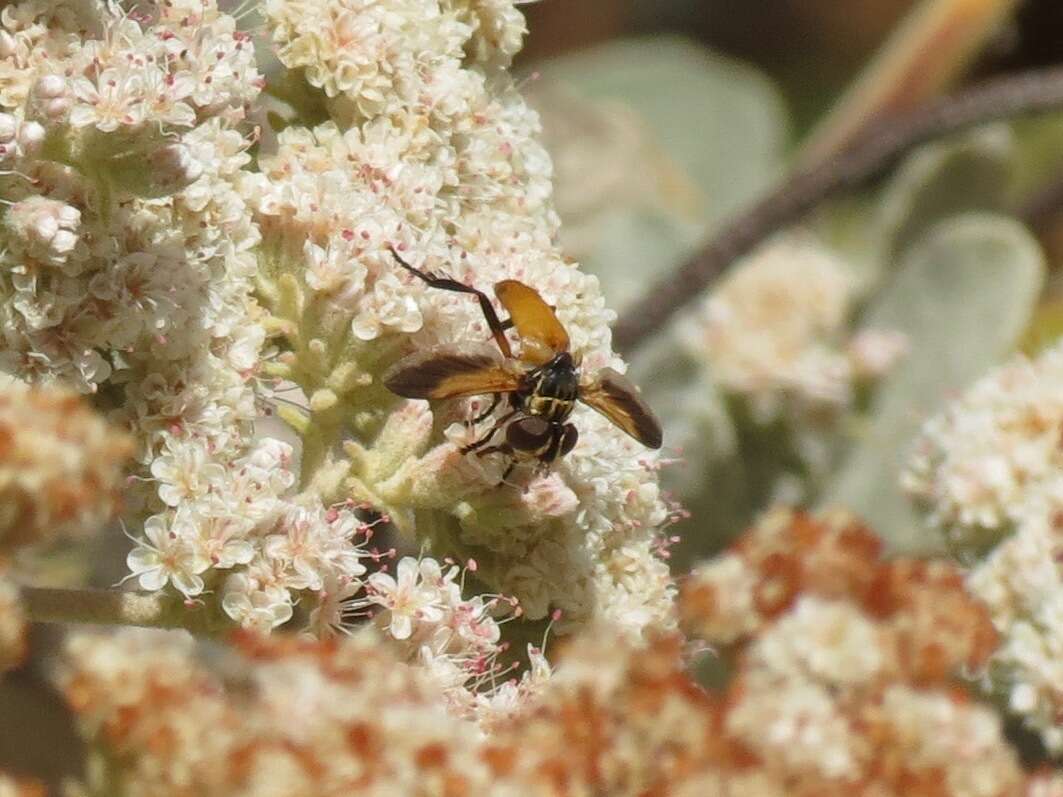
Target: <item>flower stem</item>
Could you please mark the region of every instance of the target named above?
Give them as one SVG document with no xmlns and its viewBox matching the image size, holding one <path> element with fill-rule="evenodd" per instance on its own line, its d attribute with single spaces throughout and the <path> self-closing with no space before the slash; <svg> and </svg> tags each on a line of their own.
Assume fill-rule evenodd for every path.
<svg viewBox="0 0 1063 797">
<path fill-rule="evenodd" d="M 49 588 L 43 587 L 21 587 L 21 604 L 30 620 L 45 623 L 113 625 L 184 629 L 198 635 L 213 635 L 231 625 L 204 606 L 194 606 L 175 596 L 114 590 Z"/>
<path fill-rule="evenodd" d="M 828 198 L 844 190 L 855 188 L 878 174 L 905 153 L 922 143 L 989 121 L 1049 112 L 1063 108 L 1063 68 L 1052 67 L 1009 76 L 930 102 L 909 113 L 876 121 L 850 146 L 823 161 L 792 173 L 776 188 L 733 218 L 689 260 L 650 286 L 642 298 L 630 305 L 613 329 L 614 346 L 620 353 L 630 353 L 669 321 L 677 311 L 696 298 L 739 257 L 747 253 L 778 230 L 796 222 Z"/>
</svg>

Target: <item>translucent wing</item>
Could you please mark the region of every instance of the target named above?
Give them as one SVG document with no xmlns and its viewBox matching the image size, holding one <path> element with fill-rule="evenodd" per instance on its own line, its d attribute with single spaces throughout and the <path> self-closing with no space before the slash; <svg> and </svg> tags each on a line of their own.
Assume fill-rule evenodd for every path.
<svg viewBox="0 0 1063 797">
<path fill-rule="evenodd" d="M 662 431 L 659 422 L 653 412 L 639 394 L 636 386 L 612 368 L 604 368 L 596 374 L 594 382 L 581 388 L 580 400 L 606 417 L 614 424 L 644 445 L 652 449 L 659 449 L 662 443 Z"/>
<path fill-rule="evenodd" d="M 495 284 L 495 293 L 508 312 L 522 342 L 522 358 L 534 364 L 542 364 L 552 358 L 554 354 L 569 350 L 569 337 L 552 309 L 533 288 L 514 280 L 506 280 Z"/>
<path fill-rule="evenodd" d="M 398 395 L 409 398 L 430 399 L 443 399 L 483 394 L 511 392 L 518 388 L 520 375 L 507 366 L 495 351 L 486 347 L 442 347 L 409 355 L 385 372 L 383 380 L 386 387 Z"/>
</svg>

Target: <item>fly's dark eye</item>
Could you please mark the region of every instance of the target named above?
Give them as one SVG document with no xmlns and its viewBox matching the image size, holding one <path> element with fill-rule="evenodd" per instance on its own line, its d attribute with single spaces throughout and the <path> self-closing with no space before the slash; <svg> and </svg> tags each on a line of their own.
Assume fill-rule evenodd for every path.
<svg viewBox="0 0 1063 797">
<path fill-rule="evenodd" d="M 551 424 L 537 416 L 526 416 L 515 421 L 508 426 L 506 432 L 506 441 L 513 449 L 523 451 L 537 451 L 549 443 L 552 433 Z"/>
<path fill-rule="evenodd" d="M 565 424 L 560 450 L 560 456 L 566 456 L 575 446 L 578 439 L 578 432 L 576 428 L 573 424 Z"/>
</svg>

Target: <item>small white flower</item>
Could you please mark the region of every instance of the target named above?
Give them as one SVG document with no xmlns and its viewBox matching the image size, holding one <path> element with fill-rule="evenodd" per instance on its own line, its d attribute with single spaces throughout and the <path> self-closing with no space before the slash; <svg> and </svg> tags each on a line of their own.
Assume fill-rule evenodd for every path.
<svg viewBox="0 0 1063 797">
<path fill-rule="evenodd" d="M 144 525 L 145 538 L 127 555 L 127 565 L 142 589 L 150 591 L 160 590 L 170 583 L 187 597 L 200 594 L 204 588 L 204 582 L 200 575 L 210 567 L 210 561 L 196 550 L 177 530 L 178 526 L 170 524 L 164 515 L 156 515 L 147 519 Z"/>
<path fill-rule="evenodd" d="M 440 596 L 438 592 L 419 583 L 420 569 L 418 561 L 411 557 L 405 557 L 397 564 L 396 577 L 380 572 L 370 575 L 368 579 L 369 595 L 374 602 L 388 610 L 388 631 L 398 640 L 408 639 L 413 632 L 414 621 L 436 622 L 444 616 L 440 604 Z"/>
<path fill-rule="evenodd" d="M 227 615 L 242 626 L 264 632 L 268 632 L 286 622 L 292 617 L 293 611 L 290 593 L 286 589 L 273 585 L 260 585 L 256 579 L 244 573 L 235 573 L 226 580 L 222 602 L 223 608 Z"/>
<path fill-rule="evenodd" d="M 222 465 L 210 461 L 204 442 L 197 440 L 182 440 L 172 439 L 165 452 L 153 461 L 150 469 L 152 476 L 159 481 L 158 492 L 160 499 L 169 506 L 176 507 L 183 501 L 202 497 L 222 485 L 226 472 Z"/>
<path fill-rule="evenodd" d="M 76 78 L 72 85 L 73 94 L 79 102 L 72 108 L 69 119 L 74 127 L 94 126 L 102 132 L 113 132 L 121 126 L 130 126 L 138 124 L 144 119 L 143 94 L 143 79 L 138 73 L 114 68 L 106 68 L 93 80 L 83 77 Z"/>
</svg>

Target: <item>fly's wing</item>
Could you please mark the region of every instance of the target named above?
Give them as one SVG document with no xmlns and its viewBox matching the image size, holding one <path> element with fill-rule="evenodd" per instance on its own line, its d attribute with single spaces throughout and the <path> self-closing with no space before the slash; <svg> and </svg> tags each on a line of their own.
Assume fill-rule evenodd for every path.
<svg viewBox="0 0 1063 797">
<path fill-rule="evenodd" d="M 658 420 L 646 402 L 640 396 L 637 387 L 622 375 L 610 368 L 604 368 L 596 374 L 594 382 L 580 389 L 580 400 L 606 417 L 615 425 L 650 449 L 659 449 L 662 443 L 662 430 Z"/>
<path fill-rule="evenodd" d="M 507 311 L 522 341 L 522 358 L 535 365 L 540 365 L 550 360 L 556 353 L 567 351 L 569 347 L 569 337 L 552 309 L 533 288 L 514 280 L 506 280 L 495 284 L 495 293 Z"/>
<path fill-rule="evenodd" d="M 408 398 L 427 399 L 444 399 L 483 394 L 513 392 L 519 385 L 519 374 L 507 366 L 495 350 L 486 347 L 442 347 L 412 354 L 391 367 L 383 377 L 384 385 L 395 394 Z"/>
</svg>

